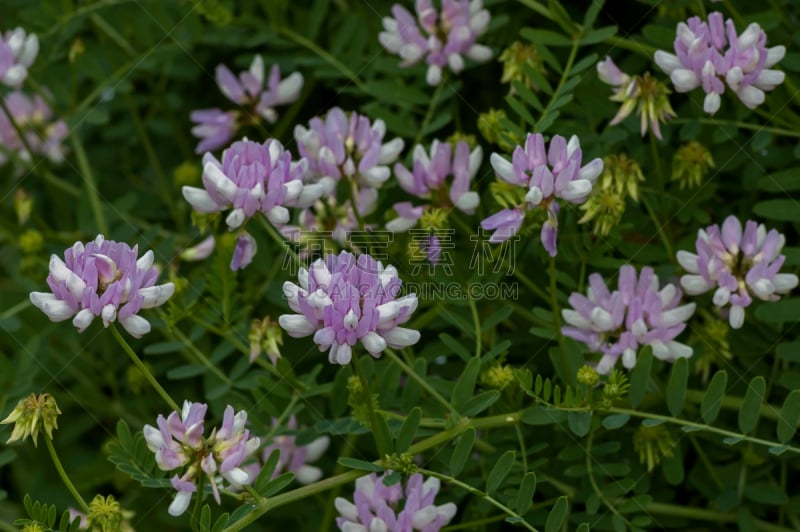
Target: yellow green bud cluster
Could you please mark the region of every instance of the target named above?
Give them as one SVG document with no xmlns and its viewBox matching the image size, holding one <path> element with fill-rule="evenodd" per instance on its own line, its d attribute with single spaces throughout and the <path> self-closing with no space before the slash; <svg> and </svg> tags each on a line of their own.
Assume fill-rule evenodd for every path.
<svg viewBox="0 0 800 532">
<path fill-rule="evenodd" d="M 496 364 L 493 365 L 481 374 L 481 383 L 488 388 L 504 389 L 515 380 L 514 370 L 510 365 L 504 364 Z"/>
<path fill-rule="evenodd" d="M 38 395 L 33 394 L 19 401 L 12 411 L 0 424 L 15 424 L 12 433 L 6 443 L 11 443 L 19 440 L 23 441 L 31 436 L 36 447 L 39 431 L 44 429 L 48 439 L 52 439 L 52 431 L 57 428 L 57 417 L 61 412 L 56 403 L 55 399 L 48 393 Z"/>
<path fill-rule="evenodd" d="M 276 365 L 281 356 L 280 348 L 283 344 L 282 330 L 277 322 L 267 316 L 262 319 L 254 319 L 252 323 L 248 336 L 250 347 L 250 362 L 253 363 L 262 352 L 266 353 L 273 365 Z"/>
<path fill-rule="evenodd" d="M 672 454 L 672 448 L 675 443 L 668 429 L 663 425 L 648 426 L 644 425 L 640 425 L 633 437 L 634 449 L 639 455 L 640 463 L 645 464 L 649 473 L 664 457 L 670 457 Z"/>
<path fill-rule="evenodd" d="M 536 84 L 528 75 L 523 67 L 526 65 L 534 71 L 545 75 L 546 71 L 544 63 L 542 58 L 535 48 L 530 44 L 515 41 L 499 55 L 499 60 L 503 65 L 503 71 L 501 79 L 501 83 L 509 83 L 512 81 L 519 81 L 527 87 L 537 90 L 539 88 Z"/>
<path fill-rule="evenodd" d="M 706 147 L 699 142 L 695 141 L 692 141 L 678 148 L 673 158 L 672 167 L 672 180 L 679 182 L 681 189 L 699 187 L 702 183 L 703 179 L 715 165 L 712 155 Z"/>
</svg>

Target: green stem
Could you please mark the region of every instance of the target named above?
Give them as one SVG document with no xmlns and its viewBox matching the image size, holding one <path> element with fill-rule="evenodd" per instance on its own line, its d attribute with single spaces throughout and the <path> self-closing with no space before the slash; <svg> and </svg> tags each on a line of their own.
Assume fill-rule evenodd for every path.
<svg viewBox="0 0 800 532">
<path fill-rule="evenodd" d="M 568 79 L 573 65 L 576 58 L 578 49 L 579 47 L 578 40 L 575 40 L 572 45 L 567 61 L 558 84 L 553 93 L 553 97 L 551 97 L 541 114 L 539 119 L 533 129 L 533 131 L 538 131 L 538 127 L 541 120 L 549 114 L 550 107 L 555 103 L 556 97 L 560 95 L 560 91 Z"/>
<path fill-rule="evenodd" d="M 193 354 L 200 363 L 206 367 L 228 386 L 233 386 L 233 381 L 226 375 L 201 352 L 187 336 L 185 336 L 178 328 L 173 328 L 168 332 L 186 346 L 189 351 Z"/>
<path fill-rule="evenodd" d="M 657 50 L 656 48 L 633 40 L 633 39 L 616 36 L 612 36 L 605 39 L 603 42 L 608 45 L 619 48 L 627 49 L 627 50 L 639 53 L 647 57 L 652 60 L 654 55 Z"/>
<path fill-rule="evenodd" d="M 203 491 L 205 483 L 206 482 L 200 476 L 196 482 L 197 488 L 197 493 L 193 495 L 194 503 L 190 519 L 190 524 L 194 532 L 195 531 L 199 530 L 199 525 L 201 512 Z"/>
<path fill-rule="evenodd" d="M 448 412 L 455 418 L 459 418 L 460 415 L 455 408 L 430 385 L 424 378 L 419 375 L 409 366 L 391 349 L 387 349 L 383 352 L 411 378 L 419 384 L 432 398 L 445 407 Z"/>
<path fill-rule="evenodd" d="M 44 439 L 52 460 L 62 480 L 70 492 L 81 508 L 84 513 L 88 513 L 89 509 L 88 505 L 77 490 L 67 474 L 57 454 L 51 439 L 46 434 Z"/>
<path fill-rule="evenodd" d="M 737 515 L 723 513 L 705 509 L 654 502 L 650 502 L 644 506 L 645 511 L 653 514 L 666 515 L 706 521 L 710 521 L 716 524 L 727 523 L 732 523 L 737 521 Z M 791 529 L 784 528 L 758 519 L 754 519 L 758 530 L 766 532 L 790 532 Z"/>
<path fill-rule="evenodd" d="M 753 130 L 758 132 L 762 131 L 781 136 L 800 138 L 800 131 L 765 126 L 758 124 L 748 123 L 739 121 L 723 120 L 708 118 L 678 118 L 670 121 L 673 124 L 684 124 L 696 121 L 702 124 L 718 127 L 726 125 L 732 125 L 738 128 Z"/>
<path fill-rule="evenodd" d="M 593 471 L 592 449 L 594 434 L 594 430 L 591 430 L 587 439 L 586 454 L 586 461 L 587 475 L 593 490 L 595 494 L 610 511 L 622 519 L 626 524 L 630 526 L 630 524 L 611 502 L 605 496 L 603 491 L 596 482 Z"/>
<path fill-rule="evenodd" d="M 523 273 L 521 272 L 519 268 L 514 268 L 513 275 L 524 285 L 535 294 L 540 297 L 544 301 L 549 301 L 550 298 L 546 291 L 545 291 Z"/>
<path fill-rule="evenodd" d="M 533 532 L 539 532 L 520 515 L 486 493 L 453 477 L 429 470 L 423 469 L 417 469 L 418 472 L 430 477 L 434 477 L 464 489 L 470 493 L 483 499 L 505 513 L 509 516 L 520 519 L 519 523 L 525 528 Z"/>
<path fill-rule="evenodd" d="M 655 212 L 645 194 L 642 193 L 641 200 L 648 214 L 656 228 L 658 236 L 659 236 L 664 246 L 668 256 L 673 262 L 677 260 L 672 247 L 671 239 L 666 233 L 665 228 L 666 226 L 660 222 Z"/>
<path fill-rule="evenodd" d="M 114 323 L 110 323 L 110 328 L 114 337 L 129 357 L 136 367 L 140 370 L 151 385 L 167 404 L 175 411 L 180 412 L 181 408 L 177 404 L 162 387 L 123 337 Z"/>
<path fill-rule="evenodd" d="M 319 47 L 316 43 L 297 33 L 292 30 L 287 26 L 278 26 L 277 31 L 296 43 L 314 53 L 348 78 L 362 93 L 369 93 L 368 87 L 353 71 L 331 54 Z"/>
<path fill-rule="evenodd" d="M 551 257 L 548 270 L 550 283 L 550 301 L 553 315 L 554 325 L 556 331 L 560 354 L 562 369 L 562 377 L 566 383 L 572 384 L 576 376 L 570 372 L 570 367 L 563 335 L 561 332 L 561 315 L 557 297 L 557 290 L 555 257 Z"/>
<path fill-rule="evenodd" d="M 372 433 L 377 447 L 378 455 L 381 459 L 389 455 L 390 450 L 386 447 L 386 443 L 381 436 L 382 432 L 378 425 L 380 422 L 375 411 L 372 399 L 372 393 L 369 387 L 369 383 L 364 374 L 361 365 L 358 353 L 353 351 L 352 361 L 354 369 L 362 388 L 362 392 L 365 396 L 365 400 L 369 418 Z"/>
<path fill-rule="evenodd" d="M 102 234 L 108 235 L 108 228 L 100 200 L 98 189 L 82 143 L 76 131 L 75 132 L 70 137 L 80 171 L 93 213 L 97 227 Z"/>
<path fill-rule="evenodd" d="M 445 84 L 443 79 L 438 85 L 433 94 L 429 102 L 429 105 L 423 119 L 414 141 L 414 145 L 419 144 L 423 135 L 423 134 L 431 120 L 437 104 L 438 103 L 438 99 Z"/>
<path fill-rule="evenodd" d="M 553 21 L 552 15 L 547 7 L 535 0 L 517 0 L 522 4 L 539 14 Z"/>
<path fill-rule="evenodd" d="M 473 320 L 473 324 L 475 329 L 475 340 L 476 344 L 475 349 L 475 357 L 478 358 L 481 356 L 482 348 L 482 338 L 480 322 L 480 318 L 477 307 L 476 303 L 473 299 L 469 298 L 468 302 L 471 312 Z"/>
<path fill-rule="evenodd" d="M 737 411 L 741 409 L 744 403 L 744 399 L 740 397 L 724 395 L 720 400 L 722 408 Z M 763 402 L 760 407 L 759 417 L 770 419 L 776 422 L 780 417 L 780 408 Z M 685 398 L 693 403 L 700 404 L 706 392 L 695 390 L 687 390 Z"/>
</svg>

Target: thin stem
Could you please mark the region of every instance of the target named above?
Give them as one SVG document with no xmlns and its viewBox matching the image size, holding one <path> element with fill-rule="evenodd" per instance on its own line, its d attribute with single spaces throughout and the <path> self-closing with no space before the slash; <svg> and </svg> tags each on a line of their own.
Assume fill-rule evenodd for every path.
<svg viewBox="0 0 800 532">
<path fill-rule="evenodd" d="M 304 47 L 318 56 L 344 75 L 362 92 L 369 93 L 368 87 L 353 71 L 331 54 L 319 47 L 316 43 L 297 33 L 286 26 L 279 26 L 277 29 L 278 33 L 282 34 L 299 45 Z"/>
<path fill-rule="evenodd" d="M 108 228 L 101 204 L 98 190 L 83 145 L 76 132 L 71 137 L 72 144 L 80 171 L 93 213 L 96 225 L 102 234 L 108 234 Z"/>
<path fill-rule="evenodd" d="M 228 386 L 233 386 L 233 381 L 226 375 L 201 352 L 187 336 L 185 336 L 178 328 L 172 328 L 169 332 L 177 339 L 186 346 L 189 351 L 193 354 L 200 363 L 206 367 Z"/>
<path fill-rule="evenodd" d="M 436 472 L 424 469 L 417 469 L 418 472 L 428 476 L 438 478 L 438 479 L 460 487 L 473 494 L 482 498 L 492 505 L 504 512 L 508 515 L 520 519 L 519 523 L 525 528 L 533 532 L 539 532 L 520 515 L 486 493 L 453 477 Z"/>
<path fill-rule="evenodd" d="M 522 461 L 523 469 L 523 475 L 527 474 L 528 470 L 527 451 L 527 447 L 525 443 L 524 437 L 519 425 L 515 425 L 515 429 L 520 447 L 520 453 Z"/>
<path fill-rule="evenodd" d="M 665 227 L 659 220 L 655 212 L 645 194 L 642 193 L 641 200 L 650 217 L 665 248 L 669 258 L 673 261 L 677 261 L 676 256 L 672 247 L 672 243 L 670 237 L 666 234 Z"/>
<path fill-rule="evenodd" d="M 697 440 L 693 435 L 689 434 L 688 439 L 694 448 L 712 480 L 713 480 L 718 489 L 723 490 L 723 484 L 715 470 L 715 468 Z"/>
<path fill-rule="evenodd" d="M 358 353 L 353 353 L 352 361 L 355 372 L 360 382 L 365 400 L 372 432 L 378 451 L 378 456 L 382 459 L 389 454 L 389 449 L 385 448 L 385 443 L 380 435 L 381 431 L 378 426 L 379 420 L 375 411 L 372 399 L 372 393 L 369 387 L 369 384 L 363 372 Z"/>
<path fill-rule="evenodd" d="M 84 513 L 88 513 L 89 509 L 88 505 L 77 490 L 67 474 L 57 454 L 51 439 L 45 435 L 44 439 L 52 460 L 63 482 L 83 511 Z"/>
<path fill-rule="evenodd" d="M 203 492 L 205 481 L 199 476 L 196 482 L 198 492 L 193 496 L 194 500 L 194 503 L 190 519 L 190 524 L 193 530 L 199 530 L 199 526 L 202 503 Z"/>
<path fill-rule="evenodd" d="M 424 132 L 433 116 L 439 97 L 445 84 L 443 79 L 438 85 L 430 99 L 428 108 L 415 138 L 414 145 L 419 144 Z"/>
<path fill-rule="evenodd" d="M 12 125 L 19 139 L 28 153 L 30 159 L 29 163 L 31 172 L 38 175 L 39 173 L 38 168 L 39 164 L 34 159 L 34 152 L 24 132 L 15 119 L 9 108 L 7 106 L 5 102 L 5 98 L 0 97 L 0 107 Z"/>
<path fill-rule="evenodd" d="M 167 404 L 175 411 L 180 412 L 181 408 L 176 403 L 163 388 L 120 333 L 115 323 L 111 323 L 110 328 L 114 337 L 129 357 L 136 367 L 140 370 L 151 385 Z"/>
<path fill-rule="evenodd" d="M 480 318 L 477 307 L 476 303 L 473 299 L 469 298 L 468 302 L 471 312 L 473 320 L 473 324 L 475 329 L 475 340 L 476 344 L 475 349 L 475 357 L 478 358 L 481 356 L 482 348 L 482 338 L 480 322 Z"/>
<path fill-rule="evenodd" d="M 650 502 L 644 506 L 644 510 L 649 513 L 661 515 L 666 515 L 713 522 L 717 524 L 732 522 L 737 521 L 737 515 L 734 513 L 723 513 L 705 509 L 654 502 Z M 770 532 L 790 532 L 790 529 L 779 526 L 757 519 L 755 519 L 756 528 L 761 531 Z"/>
<path fill-rule="evenodd" d="M 576 58 L 579 45 L 579 41 L 575 40 L 572 45 L 567 61 L 558 84 L 553 93 L 553 97 L 551 97 L 533 128 L 534 131 L 538 131 L 538 127 L 543 117 L 548 116 L 550 107 L 555 103 L 556 97 L 559 95 L 562 88 L 566 82 L 571 72 L 572 67 Z"/>
<path fill-rule="evenodd" d="M 603 41 L 605 44 L 639 53 L 651 59 L 652 59 L 657 49 L 649 45 L 635 41 L 633 39 L 616 36 L 612 36 L 607 38 Z"/>
<path fill-rule="evenodd" d="M 550 298 L 546 291 L 545 291 L 523 273 L 521 272 L 519 268 L 514 268 L 513 274 L 519 281 L 535 294 L 540 297 L 544 301 L 548 301 Z"/>
<path fill-rule="evenodd" d="M 554 325 L 556 331 L 560 354 L 562 369 L 562 377 L 566 383 L 573 384 L 576 375 L 571 375 L 569 362 L 563 335 L 561 332 L 561 315 L 558 303 L 557 296 L 556 267 L 555 258 L 551 256 L 548 270 L 550 283 L 550 301 L 553 315 Z"/>
<path fill-rule="evenodd" d="M 612 513 L 623 519 L 626 524 L 630 525 L 630 524 L 611 502 L 607 499 L 597 483 L 593 473 L 592 449 L 594 434 L 594 430 L 591 430 L 587 439 L 586 454 L 586 463 L 587 475 L 593 490 L 595 494 Z"/>
<path fill-rule="evenodd" d="M 679 118 L 669 121 L 673 124 L 683 124 L 695 121 L 705 125 L 711 125 L 717 127 L 728 125 L 732 125 L 738 128 L 751 130 L 768 132 L 776 135 L 789 137 L 800 138 L 800 131 L 772 127 L 768 127 L 763 125 L 729 120 L 724 120 L 709 118 Z"/>
<path fill-rule="evenodd" d="M 447 411 L 456 418 L 460 417 L 460 415 L 455 408 L 430 385 L 427 381 L 419 375 L 409 366 L 391 349 L 387 349 L 383 352 L 411 378 L 415 381 L 435 400 L 445 407 Z"/>
</svg>

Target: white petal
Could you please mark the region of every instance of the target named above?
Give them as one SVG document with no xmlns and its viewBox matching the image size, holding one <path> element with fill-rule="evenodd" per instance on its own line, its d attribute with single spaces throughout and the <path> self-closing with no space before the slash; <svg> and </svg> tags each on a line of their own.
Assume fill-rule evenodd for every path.
<svg viewBox="0 0 800 532">
<path fill-rule="evenodd" d="M 698 255 L 683 250 L 679 250 L 677 254 L 677 259 L 679 263 L 687 272 L 695 274 L 699 273 L 698 262 Z"/>
<path fill-rule="evenodd" d="M 775 287 L 775 292 L 783 294 L 788 292 L 798 286 L 798 276 L 793 274 L 776 274 L 773 280 L 773 283 Z"/>
<path fill-rule="evenodd" d="M 378 165 L 386 165 L 395 161 L 403 149 L 404 145 L 403 139 L 398 137 L 382 145 L 380 149 L 380 155 L 378 161 Z"/>
<path fill-rule="evenodd" d="M 660 321 L 660 325 L 664 327 L 671 327 L 687 321 L 694 313 L 696 305 L 695 303 L 690 303 L 662 313 Z"/>
<path fill-rule="evenodd" d="M 152 308 L 157 307 L 163 304 L 174 294 L 175 286 L 171 281 L 163 284 L 141 289 L 137 293 L 144 298 L 144 301 L 141 308 Z"/>
<path fill-rule="evenodd" d="M 731 293 L 727 288 L 723 287 L 719 287 L 715 292 L 712 301 L 716 306 L 721 307 L 725 305 L 729 302 Z"/>
<path fill-rule="evenodd" d="M 334 503 L 336 509 L 343 518 L 353 520 L 358 520 L 358 511 L 355 505 L 346 499 L 340 497 L 336 497 Z"/>
<path fill-rule="evenodd" d="M 280 82 L 278 88 L 275 104 L 278 105 L 282 105 L 296 101 L 303 86 L 304 80 L 302 74 L 295 72 Z"/>
<path fill-rule="evenodd" d="M 766 68 L 770 68 L 780 61 L 785 56 L 786 50 L 785 46 L 780 45 L 768 49 L 767 58 L 764 67 Z"/>
<path fill-rule="evenodd" d="M 513 164 L 501 156 L 497 153 L 492 153 L 490 157 L 490 163 L 498 176 L 505 181 L 512 184 L 518 184 L 518 179 L 514 171 Z"/>
<path fill-rule="evenodd" d="M 560 193 L 560 197 L 568 201 L 577 200 L 585 196 L 591 192 L 592 188 L 592 184 L 590 181 L 582 179 L 578 179 L 569 182 L 565 188 Z"/>
<path fill-rule="evenodd" d="M 741 89 L 737 94 L 742 103 L 749 108 L 753 109 L 763 103 L 765 99 L 765 95 L 762 90 L 754 86 L 748 86 Z"/>
<path fill-rule="evenodd" d="M 467 214 L 472 214 L 479 204 L 480 202 L 480 197 L 477 193 L 472 191 L 468 191 L 461 195 L 455 203 L 455 207 Z"/>
<path fill-rule="evenodd" d="M 441 80 L 441 68 L 431 64 L 428 68 L 426 75 L 426 81 L 429 85 L 434 86 L 439 84 Z"/>
<path fill-rule="evenodd" d="M 310 335 L 316 331 L 317 329 L 316 325 L 311 323 L 303 314 L 287 314 L 279 316 L 279 325 L 292 337 L 298 338 Z"/>
<path fill-rule="evenodd" d="M 247 483 L 249 479 L 249 475 L 245 471 L 240 468 L 236 467 L 228 471 L 223 476 L 233 484 L 241 486 Z"/>
<path fill-rule="evenodd" d="M 679 358 L 687 358 L 691 357 L 693 353 L 693 349 L 689 346 L 680 342 L 672 341 L 667 342 L 670 353 L 671 359 L 676 360 Z"/>
<path fill-rule="evenodd" d="M 604 309 L 600 307 L 595 307 L 591 313 L 591 321 L 601 330 L 607 331 L 611 329 L 614 325 L 612 316 L 609 312 Z"/>
<path fill-rule="evenodd" d="M 325 193 L 326 189 L 322 183 L 311 184 L 305 185 L 296 201 L 294 206 L 302 208 L 310 206 Z"/>
<path fill-rule="evenodd" d="M 700 81 L 696 74 L 690 70 L 681 68 L 673 71 L 670 75 L 670 77 L 677 92 L 688 92 L 696 88 L 700 85 Z"/>
<path fill-rule="evenodd" d="M 73 316 L 75 312 L 66 302 L 56 299 L 43 301 L 39 308 L 46 314 L 51 321 L 56 322 L 63 321 Z"/>
<path fill-rule="evenodd" d="M 662 306 L 666 306 L 674 299 L 677 289 L 674 284 L 668 283 L 662 289 L 659 293 L 659 296 Z"/>
<path fill-rule="evenodd" d="M 191 501 L 192 493 L 187 491 L 179 491 L 170 505 L 168 511 L 169 514 L 176 517 L 182 515 L 187 509 Z"/>
<path fill-rule="evenodd" d="M 362 179 L 370 186 L 377 188 L 381 186 L 384 182 L 388 180 L 391 175 L 391 172 L 388 166 L 375 166 L 361 174 Z"/>
<path fill-rule="evenodd" d="M 483 62 L 487 61 L 491 58 L 493 54 L 491 48 L 479 44 L 475 44 L 468 49 L 466 53 L 467 57 L 477 62 Z"/>
<path fill-rule="evenodd" d="M 138 271 L 149 270 L 152 266 L 154 262 L 154 252 L 151 250 L 149 250 L 144 254 L 137 261 L 136 266 Z"/>
<path fill-rule="evenodd" d="M 633 348 L 628 348 L 623 351 L 622 358 L 622 363 L 625 368 L 630 369 L 634 368 L 636 363 L 636 352 Z"/>
<path fill-rule="evenodd" d="M 321 478 L 323 473 L 321 469 L 317 467 L 308 465 L 301 465 L 295 472 L 295 478 L 300 484 L 307 485 L 315 482 Z"/>
<path fill-rule="evenodd" d="M 388 346 L 394 348 L 401 348 L 416 344 L 420 340 L 420 335 L 419 331 L 401 327 L 395 327 L 387 331 L 381 333 Z"/>
<path fill-rule="evenodd" d="M 319 459 L 322 455 L 329 447 L 330 439 L 328 436 L 321 436 L 304 447 L 306 454 L 306 462 L 313 462 Z"/>
<path fill-rule="evenodd" d="M 759 88 L 763 90 L 771 90 L 784 82 L 785 79 L 785 75 L 784 71 L 764 69 L 759 75 L 754 84 Z"/>
<path fill-rule="evenodd" d="M 438 513 L 436 507 L 432 505 L 423 508 L 414 513 L 412 517 L 411 523 L 414 529 L 418 529 L 421 530 L 432 522 L 438 517 Z"/>
<path fill-rule="evenodd" d="M 226 223 L 230 231 L 236 229 L 241 226 L 244 222 L 246 218 L 244 211 L 240 207 L 231 211 L 226 218 Z"/>
<path fill-rule="evenodd" d="M 209 179 L 214 186 L 217 192 L 229 202 L 233 201 L 238 188 L 234 182 L 224 174 L 221 168 L 213 162 L 209 162 L 205 164 L 203 172 Z"/>
<path fill-rule="evenodd" d="M 358 318 L 351 308 L 344 317 L 343 322 L 344 327 L 350 329 L 355 329 L 358 324 Z"/>
<path fill-rule="evenodd" d="M 769 296 L 773 294 L 775 290 L 774 284 L 770 280 L 762 278 L 756 281 L 751 287 L 756 296 L 763 300 L 769 299 Z"/>
<path fill-rule="evenodd" d="M 670 74 L 675 70 L 683 67 L 677 56 L 660 50 L 655 52 L 654 59 L 656 63 L 665 73 Z"/>
<path fill-rule="evenodd" d="M 716 113 L 719 110 L 721 103 L 720 95 L 716 93 L 708 93 L 704 99 L 704 103 L 703 107 L 705 112 L 712 115 Z"/>
<path fill-rule="evenodd" d="M 534 206 L 539 205 L 543 199 L 543 194 L 541 190 L 538 186 L 532 186 L 526 195 L 525 200 L 529 203 Z"/>
<path fill-rule="evenodd" d="M 405 232 L 414 227 L 417 223 L 418 219 L 398 217 L 386 223 L 385 228 L 389 231 L 396 233 L 400 233 Z"/>
<path fill-rule="evenodd" d="M 386 340 L 378 334 L 374 332 L 368 332 L 361 340 L 362 345 L 366 348 L 368 352 L 374 356 L 379 356 L 387 346 Z"/>
<path fill-rule="evenodd" d="M 290 218 L 290 214 L 287 208 L 280 206 L 275 206 L 268 210 L 265 214 L 269 221 L 275 225 L 283 225 L 289 222 Z"/>
<path fill-rule="evenodd" d="M 137 315 L 133 315 L 126 318 L 119 320 L 120 323 L 131 336 L 138 338 L 142 337 L 145 334 L 149 333 L 151 329 L 150 323 L 145 319 Z"/>
<path fill-rule="evenodd" d="M 743 324 L 745 315 L 744 308 L 740 306 L 732 306 L 730 310 L 729 317 L 729 322 L 731 327 L 735 329 L 741 328 Z"/>
<path fill-rule="evenodd" d="M 77 313 L 73 319 L 73 325 L 77 328 L 79 332 L 83 332 L 91 323 L 95 317 L 94 313 L 92 313 L 90 309 L 83 309 Z"/>
<path fill-rule="evenodd" d="M 689 295 L 697 295 L 708 291 L 713 285 L 709 283 L 700 275 L 683 275 L 680 280 L 681 285 Z"/>
<path fill-rule="evenodd" d="M 53 301 L 57 299 L 53 293 L 43 292 L 31 292 L 29 296 L 30 300 L 33 305 L 41 310 L 44 303 L 49 301 Z"/>
<path fill-rule="evenodd" d="M 569 323 L 568 324 L 580 329 L 587 329 L 591 330 L 593 327 L 593 323 L 585 318 L 578 312 L 574 310 L 570 309 L 562 309 L 562 316 L 565 322 Z"/>
<path fill-rule="evenodd" d="M 597 177 L 602 173 L 603 167 L 603 161 L 599 158 L 595 158 L 587 164 L 582 167 L 579 172 L 578 178 L 582 180 L 586 180 L 590 181 L 593 186 L 596 181 Z"/>
</svg>

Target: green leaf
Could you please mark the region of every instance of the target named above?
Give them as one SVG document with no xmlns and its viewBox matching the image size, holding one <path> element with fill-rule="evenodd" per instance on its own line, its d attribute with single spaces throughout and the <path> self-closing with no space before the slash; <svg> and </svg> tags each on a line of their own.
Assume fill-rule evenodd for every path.
<svg viewBox="0 0 800 532">
<path fill-rule="evenodd" d="M 462 434 L 450 458 L 450 463 L 449 463 L 451 474 L 454 476 L 458 476 L 461 472 L 472 450 L 474 444 L 476 433 L 474 428 L 469 428 Z"/>
<path fill-rule="evenodd" d="M 519 81 L 513 80 L 511 83 L 514 90 L 525 103 L 539 112 L 543 111 L 544 107 L 537 96 L 526 86 Z M 513 311 L 513 307 L 502 307 L 500 311 L 505 310 Z"/>
<path fill-rule="evenodd" d="M 793 222 L 800 222 L 800 211 L 795 200 L 789 199 L 771 199 L 756 203 L 753 207 L 753 212 L 758 215 L 768 219 L 775 220 Z"/>
<path fill-rule="evenodd" d="M 462 414 L 468 417 L 473 417 L 480 413 L 492 405 L 500 398 L 501 394 L 499 390 L 490 390 L 476 395 L 467 400 L 460 410 Z"/>
<path fill-rule="evenodd" d="M 605 0 L 592 0 L 592 3 L 587 10 L 584 16 L 582 24 L 584 30 L 591 28 L 597 18 L 598 15 L 602 9 L 605 2 Z"/>
<path fill-rule="evenodd" d="M 778 440 L 782 443 L 788 443 L 793 437 L 800 421 L 800 390 L 794 390 L 786 397 L 782 408 L 778 417 L 777 428 L 777 432 Z"/>
<path fill-rule="evenodd" d="M 382 466 L 365 461 L 349 457 L 339 457 L 337 463 L 352 470 L 353 469 L 374 472 L 381 472 L 385 470 Z"/>
<path fill-rule="evenodd" d="M 671 372 L 666 391 L 667 406 L 670 412 L 673 416 L 678 417 L 683 408 L 686 392 L 688 376 L 688 361 L 684 358 L 679 358 L 674 364 Z"/>
<path fill-rule="evenodd" d="M 778 301 L 766 303 L 758 306 L 755 312 L 755 316 L 761 321 L 769 323 L 775 323 L 794 322 L 800 320 L 800 298 L 794 297 L 792 298 L 784 298 Z M 800 208 L 796 208 L 799 215 L 800 213 Z"/>
<path fill-rule="evenodd" d="M 653 357 L 651 348 L 647 346 L 638 354 L 636 365 L 631 372 L 630 381 L 629 397 L 631 404 L 634 408 L 640 404 L 646 393 L 651 371 Z"/>
<path fill-rule="evenodd" d="M 800 342 L 786 342 L 778 345 L 776 349 L 776 353 L 778 357 L 784 360 L 791 362 L 800 362 Z"/>
<path fill-rule="evenodd" d="M 504 453 L 497 461 L 489 473 L 487 479 L 486 493 L 490 495 L 499 487 L 508 474 L 513 464 L 515 457 L 515 450 L 509 450 Z"/>
<path fill-rule="evenodd" d="M 602 422 L 603 427 L 609 430 L 614 430 L 619 428 L 623 426 L 628 422 L 630 418 L 630 414 L 613 414 L 615 415 L 610 415 L 604 418 Z"/>
<path fill-rule="evenodd" d="M 186 364 L 167 371 L 167 378 L 173 380 L 180 380 L 195 377 L 204 373 L 209 369 L 201 364 Z"/>
<path fill-rule="evenodd" d="M 481 362 L 479 358 L 472 357 L 456 382 L 451 395 L 451 402 L 456 409 L 460 412 L 461 408 L 472 395 L 480 372 Z"/>
<path fill-rule="evenodd" d="M 708 386 L 707 390 L 702 399 L 701 404 L 701 416 L 705 423 L 711 425 L 715 420 L 720 410 L 722 398 L 724 397 L 727 383 L 727 373 L 724 369 L 715 373 Z"/>
<path fill-rule="evenodd" d="M 580 39 L 579 44 L 584 46 L 599 43 L 611 37 L 617 33 L 617 27 L 612 25 L 596 29 L 592 31 L 584 37 Z"/>
<path fill-rule="evenodd" d="M 568 412 L 567 419 L 570 430 L 579 437 L 583 437 L 588 433 L 591 426 L 591 412 Z"/>
<path fill-rule="evenodd" d="M 566 519 L 568 508 L 568 501 L 566 496 L 560 496 L 551 510 L 546 521 L 545 528 L 545 532 L 558 532 L 562 529 Z"/>
<path fill-rule="evenodd" d="M 783 505 L 789 502 L 787 495 L 778 485 L 767 482 L 756 482 L 754 483 L 749 483 L 745 486 L 744 493 L 745 497 L 753 501 L 761 504 L 776 505 Z"/>
<path fill-rule="evenodd" d="M 766 191 L 779 193 L 784 192 L 800 190 L 800 167 L 793 168 L 774 173 L 759 179 L 758 184 L 759 188 Z"/>
<path fill-rule="evenodd" d="M 294 480 L 295 474 L 291 472 L 285 472 L 266 484 L 262 493 L 260 494 L 267 498 L 277 494 L 281 491 Z"/>
<path fill-rule="evenodd" d="M 566 412 L 556 409 L 550 409 L 540 406 L 526 408 L 522 413 L 521 420 L 525 424 L 537 426 L 542 425 L 547 425 L 559 423 L 565 420 L 567 416 Z"/>
<path fill-rule="evenodd" d="M 200 524 L 199 522 L 201 532 L 210 532 L 211 522 L 211 510 L 208 504 L 204 504 L 202 508 L 200 518 Z"/>
<path fill-rule="evenodd" d="M 465 347 L 453 337 L 446 333 L 439 334 L 439 339 L 451 350 L 466 362 L 470 361 L 473 357 L 469 350 Z"/>
<path fill-rule="evenodd" d="M 530 508 L 535 491 L 537 482 L 536 474 L 531 470 L 523 477 L 514 507 L 520 515 L 524 515 Z"/>
<path fill-rule="evenodd" d="M 421 418 L 422 412 L 421 408 L 415 406 L 409 413 L 398 433 L 396 441 L 395 448 L 397 453 L 403 453 L 407 451 L 410 446 L 413 439 L 417 432 Z"/>
<path fill-rule="evenodd" d="M 558 0 L 548 0 L 548 6 L 552 19 L 561 26 L 564 31 L 569 34 L 573 33 L 575 30 L 575 24 L 571 19 L 568 13 Z"/>
<path fill-rule="evenodd" d="M 565 87 L 569 86 L 572 87 L 571 83 L 572 84 L 580 82 L 580 78 L 575 75 L 590 67 L 596 65 L 598 61 L 598 57 L 596 53 L 591 53 L 580 60 L 574 64 L 570 72 L 571 78 L 569 84 L 565 84 Z"/>
<path fill-rule="evenodd" d="M 739 411 L 738 421 L 741 432 L 747 434 L 751 432 L 755 429 L 759 416 L 766 388 L 766 383 L 764 377 L 758 376 L 751 381 L 745 394 L 742 405 Z"/>
<path fill-rule="evenodd" d="M 532 115 L 524 105 L 518 100 L 513 96 L 510 95 L 505 98 L 506 102 L 513 111 L 529 125 L 533 125 L 537 122 Z"/>
<path fill-rule="evenodd" d="M 571 46 L 572 42 L 569 38 L 560 33 L 548 30 L 528 28 L 524 28 L 520 31 L 520 35 L 535 44 L 541 44 L 553 46 Z"/>
</svg>

